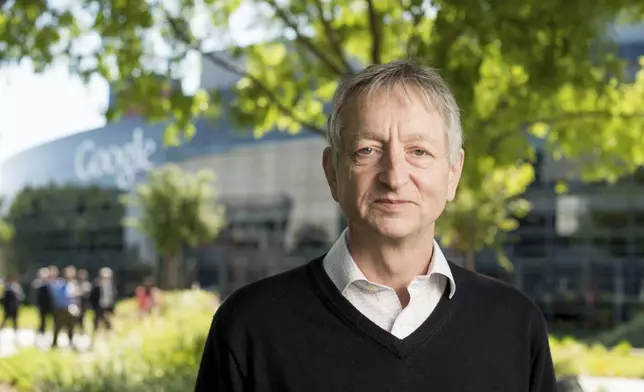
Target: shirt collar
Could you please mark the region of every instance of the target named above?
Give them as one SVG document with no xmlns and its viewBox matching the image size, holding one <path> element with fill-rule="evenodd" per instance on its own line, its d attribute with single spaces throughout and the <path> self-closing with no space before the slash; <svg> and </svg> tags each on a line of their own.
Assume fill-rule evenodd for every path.
<svg viewBox="0 0 644 392">
<path fill-rule="evenodd" d="M 348 229 L 345 229 L 328 252 L 323 261 L 324 268 L 332 281 L 342 294 L 350 284 L 356 281 L 368 281 L 350 254 L 348 247 Z M 450 300 L 454 296 L 456 289 L 456 284 L 447 260 L 438 243 L 434 239 L 434 250 L 427 274 L 422 276 L 430 277 L 434 274 L 438 274 L 446 277 L 449 281 L 450 292 L 449 295 Z"/>
</svg>

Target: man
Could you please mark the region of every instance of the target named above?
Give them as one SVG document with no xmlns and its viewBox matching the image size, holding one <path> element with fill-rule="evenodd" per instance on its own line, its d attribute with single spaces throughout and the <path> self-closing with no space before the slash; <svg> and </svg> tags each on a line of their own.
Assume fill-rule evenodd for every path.
<svg viewBox="0 0 644 392">
<path fill-rule="evenodd" d="M 434 236 L 435 224 L 448 202 L 454 200 L 464 161 L 459 111 L 451 92 L 436 71 L 408 61 L 372 66 L 342 81 L 334 95 L 328 130 L 329 147 L 323 153 L 323 166 L 332 196 L 348 219 L 348 227 L 327 254 L 302 267 L 246 286 L 230 296 L 217 311 L 206 343 L 195 391 L 305 391 L 309 392 L 338 391 L 555 392 L 556 384 L 543 316 L 535 304 L 517 290 L 498 281 L 465 270 L 446 260 Z"/>
<path fill-rule="evenodd" d="M 92 341 L 94 341 L 100 325 L 103 324 L 108 331 L 112 329 L 111 320 L 111 316 L 114 312 L 117 292 L 113 280 L 113 272 L 110 268 L 104 267 L 99 270 L 99 276 L 94 282 L 90 296 L 90 302 L 94 312 L 93 335 Z"/>
<path fill-rule="evenodd" d="M 53 312 L 54 326 L 52 348 L 57 348 L 59 335 L 62 329 L 66 329 L 70 348 L 76 349 L 74 342 L 74 332 L 78 317 L 80 312 L 77 304 L 78 294 L 78 286 L 76 280 L 76 270 L 74 266 L 69 266 L 64 269 L 63 275 L 65 279 L 58 279 L 50 283 L 50 290 L 53 302 Z"/>
<path fill-rule="evenodd" d="M 46 328 L 47 320 L 52 311 L 52 300 L 51 293 L 49 288 L 50 282 L 56 280 L 58 271 L 53 265 L 51 268 L 43 267 L 38 270 L 37 277 L 32 283 L 32 287 L 35 299 L 34 302 L 38 310 L 39 316 L 39 326 L 37 332 L 40 336 L 44 335 Z"/>
<path fill-rule="evenodd" d="M 78 280 L 77 282 L 78 286 L 78 298 L 77 302 L 79 307 L 79 315 L 77 319 L 77 325 L 79 326 L 81 333 L 85 333 L 85 316 L 87 312 L 91 306 L 90 301 L 90 297 L 92 289 L 92 284 L 89 280 L 89 275 L 88 271 L 84 269 L 80 269 L 77 274 Z"/>
<path fill-rule="evenodd" d="M 10 276 L 7 280 L 5 284 L 3 296 L 0 300 L 2 304 L 3 312 L 4 314 L 3 319 L 0 325 L 0 330 L 4 329 L 8 321 L 12 321 L 13 328 L 16 335 L 18 332 L 19 311 L 24 298 L 24 292 L 17 276 Z"/>
</svg>

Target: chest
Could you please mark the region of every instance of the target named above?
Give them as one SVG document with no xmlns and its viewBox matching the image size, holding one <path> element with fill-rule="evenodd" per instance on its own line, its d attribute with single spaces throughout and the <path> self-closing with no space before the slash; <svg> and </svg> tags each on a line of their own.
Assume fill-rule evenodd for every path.
<svg viewBox="0 0 644 392">
<path fill-rule="evenodd" d="M 426 279 L 413 281 L 404 293 L 406 301 L 401 300 L 398 293 L 389 287 L 379 286 L 366 281 L 354 282 L 344 290 L 343 295 L 353 307 L 375 324 L 400 339 L 405 338 L 417 329 L 431 315 L 441 299 L 445 288 L 445 282 L 439 279 L 433 280 Z M 433 276 L 438 278 L 441 276 Z"/>
<path fill-rule="evenodd" d="M 442 331 L 401 355 L 408 347 L 401 346 L 389 347 L 345 325 L 321 325 L 317 328 L 307 328 L 301 331 L 290 331 L 289 338 L 277 344 L 278 339 L 262 339 L 262 343 L 256 344 L 249 357 L 255 358 L 247 369 L 253 380 L 253 392 L 274 392 L 307 391 L 311 392 L 350 391 L 396 392 L 401 391 L 481 392 L 494 391 L 504 392 L 527 391 L 530 364 L 528 352 L 518 347 L 482 339 L 481 334 L 474 332 L 464 335 L 462 331 Z"/>
</svg>

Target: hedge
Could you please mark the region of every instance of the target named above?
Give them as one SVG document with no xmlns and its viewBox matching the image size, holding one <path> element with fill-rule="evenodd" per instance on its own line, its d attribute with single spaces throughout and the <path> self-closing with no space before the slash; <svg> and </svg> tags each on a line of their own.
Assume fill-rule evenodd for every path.
<svg viewBox="0 0 644 392">
<path fill-rule="evenodd" d="M 121 303 L 117 308 L 114 333 L 99 344 L 90 352 L 77 354 L 69 350 L 49 351 L 44 352 L 36 348 L 26 349 L 11 357 L 0 359 L 0 383 L 11 384 L 17 391 L 52 392 L 121 392 L 125 391 L 176 392 L 191 390 L 194 385 L 194 379 L 205 337 L 218 302 L 217 297 L 201 290 L 165 294 L 161 315 L 149 317 L 143 320 L 137 319 L 135 303 L 131 300 Z"/>
</svg>

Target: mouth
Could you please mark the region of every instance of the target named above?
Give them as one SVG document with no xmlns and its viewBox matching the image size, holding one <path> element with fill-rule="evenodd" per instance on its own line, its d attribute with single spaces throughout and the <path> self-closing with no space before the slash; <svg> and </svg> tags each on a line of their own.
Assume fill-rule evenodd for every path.
<svg viewBox="0 0 644 392">
<path fill-rule="evenodd" d="M 407 204 L 411 203 L 410 202 L 406 200 L 381 198 L 383 199 L 377 199 L 376 198 L 375 203 L 384 205 L 393 206 L 399 206 Z"/>
</svg>

